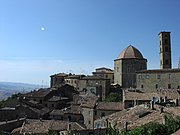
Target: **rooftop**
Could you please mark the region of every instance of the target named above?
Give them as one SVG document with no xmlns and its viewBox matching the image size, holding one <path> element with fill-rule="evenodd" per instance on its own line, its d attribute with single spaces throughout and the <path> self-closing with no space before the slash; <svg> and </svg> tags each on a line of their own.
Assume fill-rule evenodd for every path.
<svg viewBox="0 0 180 135">
<path fill-rule="evenodd" d="M 140 51 L 133 46 L 131 45 L 130 45 L 122 51 L 119 55 L 117 59 L 126 59 L 133 58 L 140 59 L 144 59 L 143 56 Z"/>
<path fill-rule="evenodd" d="M 180 72 L 180 69 L 178 68 L 176 69 L 161 69 L 147 70 L 143 70 L 135 72 L 137 73 L 164 73 L 171 72 L 169 73 L 176 72 Z"/>
<path fill-rule="evenodd" d="M 100 102 L 96 104 L 98 105 L 97 106 L 96 109 L 99 110 L 105 110 L 118 111 L 123 110 L 123 104 L 119 102 Z"/>
<path fill-rule="evenodd" d="M 53 102 L 62 101 L 63 100 L 67 100 L 69 98 L 65 97 L 58 96 L 54 96 L 52 97 L 47 101 Z"/>
<path fill-rule="evenodd" d="M 94 96 L 88 96 L 90 97 L 85 97 L 82 101 L 81 103 L 81 107 L 90 108 L 94 108 L 95 107 L 98 100 L 98 97 Z"/>
<path fill-rule="evenodd" d="M 133 108 L 117 112 L 108 116 L 106 116 L 102 119 L 107 119 L 112 125 L 116 125 L 117 128 L 121 130 L 123 130 L 125 128 L 124 126 L 127 121 L 128 123 L 128 129 L 132 129 L 150 122 L 154 122 L 163 123 L 164 113 L 160 113 L 160 111 L 158 110 L 153 110 L 139 106 L 138 106 L 133 107 Z M 171 113 L 177 116 L 178 115 L 180 115 L 180 107 L 175 107 L 177 108 L 172 107 L 170 108 L 166 108 L 165 107 L 164 112 Z M 103 120 L 101 119 L 100 119 L 96 121 Z"/>
<path fill-rule="evenodd" d="M 30 92 L 23 95 L 26 97 L 37 97 L 42 98 L 49 94 L 51 91 L 51 89 L 49 88 L 42 88 L 36 91 Z"/>
<path fill-rule="evenodd" d="M 69 107 L 59 110 L 54 110 L 49 114 L 52 115 L 63 115 L 68 113 L 69 114 L 81 114 L 80 106 L 76 106 L 74 105 L 70 107 Z"/>
<path fill-rule="evenodd" d="M 60 73 L 52 75 L 49 77 L 55 77 L 53 76 L 60 77 L 65 77 L 69 75 L 64 73 L 63 73 Z"/>
<path fill-rule="evenodd" d="M 97 76 L 87 76 L 85 77 L 84 77 L 80 80 L 110 80 L 108 79 Z"/>
<path fill-rule="evenodd" d="M 17 128 L 20 130 L 19 133 L 23 134 L 24 133 L 42 134 L 48 134 L 50 128 L 51 129 L 57 131 L 67 131 L 69 125 L 71 125 L 71 129 L 73 129 L 80 130 L 85 129 L 78 124 L 79 123 L 73 122 L 68 122 L 57 120 L 37 120 L 30 119 L 26 120 L 21 128 Z M 16 131 L 17 132 L 16 128 L 14 131 Z"/>
</svg>

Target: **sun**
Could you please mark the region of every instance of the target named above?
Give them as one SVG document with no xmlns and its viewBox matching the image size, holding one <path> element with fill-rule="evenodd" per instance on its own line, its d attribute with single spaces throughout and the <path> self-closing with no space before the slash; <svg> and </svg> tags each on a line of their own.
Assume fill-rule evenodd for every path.
<svg viewBox="0 0 180 135">
<path fill-rule="evenodd" d="M 46 29 L 43 27 L 40 29 L 43 31 Z"/>
</svg>

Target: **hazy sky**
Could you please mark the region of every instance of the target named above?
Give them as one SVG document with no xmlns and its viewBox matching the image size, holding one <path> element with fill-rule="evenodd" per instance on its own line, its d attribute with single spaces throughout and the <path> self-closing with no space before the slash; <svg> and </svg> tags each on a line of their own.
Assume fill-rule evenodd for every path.
<svg viewBox="0 0 180 135">
<path fill-rule="evenodd" d="M 113 69 L 114 61 L 122 50 L 126 47 L 131 44 L 141 51 L 144 57 L 148 59 L 148 69 L 159 68 L 159 48 L 158 33 L 162 31 L 171 31 L 172 55 L 173 68 L 177 67 L 180 54 L 180 0 L 0 0 L 0 81 L 22 82 L 39 84 L 44 83 L 49 84 L 50 75 L 61 72 L 69 73 L 70 72 L 80 74 L 90 74 L 96 68 L 104 66 Z"/>
</svg>

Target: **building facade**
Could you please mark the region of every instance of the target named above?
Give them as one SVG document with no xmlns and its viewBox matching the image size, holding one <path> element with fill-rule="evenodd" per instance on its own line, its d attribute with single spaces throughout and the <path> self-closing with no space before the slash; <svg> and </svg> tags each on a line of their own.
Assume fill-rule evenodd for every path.
<svg viewBox="0 0 180 135">
<path fill-rule="evenodd" d="M 65 83 L 72 86 L 77 90 L 78 90 L 78 86 L 79 80 L 80 79 L 86 76 L 84 75 L 73 75 L 65 77 Z"/>
<path fill-rule="evenodd" d="M 64 73 L 58 73 L 60 74 L 55 74 L 50 76 L 51 80 L 50 81 L 50 87 L 53 88 L 58 88 L 62 86 L 65 82 L 65 77 L 69 76 L 68 75 Z"/>
<path fill-rule="evenodd" d="M 103 67 L 101 68 L 97 68 L 95 72 L 92 72 L 93 76 L 96 76 L 101 77 L 105 79 L 110 79 L 110 82 L 111 84 L 114 83 L 114 74 L 113 70 L 112 70 L 108 68 Z"/>
<path fill-rule="evenodd" d="M 160 69 L 158 70 L 150 70 L 138 71 L 137 74 L 137 89 L 139 89 L 145 92 L 156 92 L 160 89 L 180 89 L 180 69 Z"/>
<path fill-rule="evenodd" d="M 147 59 L 143 58 L 143 56 L 140 51 L 131 45 L 130 45 L 121 52 L 117 59 L 114 60 L 114 83 L 119 85 L 124 88 L 135 87 L 136 85 L 136 71 L 145 70 L 147 69 Z"/>
<path fill-rule="evenodd" d="M 86 76 L 88 77 L 83 77 L 83 78 L 79 80 L 79 84 L 78 85 L 79 91 L 87 95 L 92 96 L 97 96 L 101 99 L 99 100 L 105 100 L 105 99 L 109 93 L 110 89 L 110 79 L 105 79 L 100 77 L 90 76 Z"/>
</svg>

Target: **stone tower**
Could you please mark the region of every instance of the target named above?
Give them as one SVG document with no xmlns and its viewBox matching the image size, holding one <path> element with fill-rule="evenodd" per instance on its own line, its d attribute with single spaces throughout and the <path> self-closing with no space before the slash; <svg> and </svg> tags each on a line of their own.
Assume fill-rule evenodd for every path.
<svg viewBox="0 0 180 135">
<path fill-rule="evenodd" d="M 160 48 L 160 69 L 171 69 L 171 45 L 170 36 L 170 32 L 160 32 L 159 34 L 159 38 L 160 44 L 159 42 L 160 46 L 159 46 Z"/>
<path fill-rule="evenodd" d="M 119 84 L 121 87 L 126 88 L 132 87 L 136 87 L 136 72 L 142 70 L 147 70 L 147 59 L 143 58 L 143 56 L 140 51 L 133 46 L 131 45 L 128 46 L 128 47 L 123 50 L 120 54 L 117 59 L 114 60 L 114 82 L 115 84 Z"/>
</svg>

